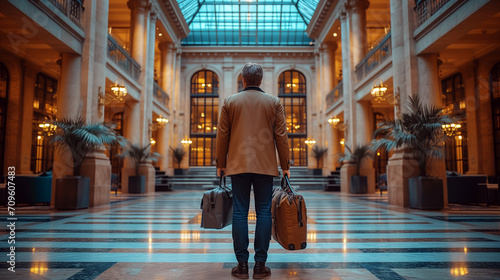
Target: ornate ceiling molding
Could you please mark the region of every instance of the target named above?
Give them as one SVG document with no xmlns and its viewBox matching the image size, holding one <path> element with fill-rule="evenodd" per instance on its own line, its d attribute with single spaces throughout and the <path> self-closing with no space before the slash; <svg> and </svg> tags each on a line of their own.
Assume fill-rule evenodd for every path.
<svg viewBox="0 0 500 280">
<path fill-rule="evenodd" d="M 165 17 L 179 39 L 179 40 L 187 37 L 190 31 L 187 23 L 176 1 L 174 0 L 158 0 L 159 4 L 161 8 L 164 13 Z"/>
<path fill-rule="evenodd" d="M 342 0 L 321 0 L 318 4 L 318 6 L 313 16 L 312 17 L 307 29 L 306 32 L 310 38 L 317 39 L 320 34 L 324 28 L 327 21 L 332 15 L 335 8 L 339 3 L 344 1 Z"/>
</svg>

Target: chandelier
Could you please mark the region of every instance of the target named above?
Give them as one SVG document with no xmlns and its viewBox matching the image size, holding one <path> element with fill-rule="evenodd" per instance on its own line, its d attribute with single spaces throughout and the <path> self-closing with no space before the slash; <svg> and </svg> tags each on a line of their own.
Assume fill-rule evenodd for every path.
<svg viewBox="0 0 500 280">
<path fill-rule="evenodd" d="M 113 91 L 114 99 L 117 101 L 123 101 L 123 99 L 127 94 L 127 90 L 125 86 L 123 85 L 118 84 L 118 82 L 116 82 L 111 88 L 112 93 Z"/>
<path fill-rule="evenodd" d="M 443 124 L 442 127 L 444 133 L 448 136 L 454 136 L 456 133 L 461 127 L 461 125 L 459 124 L 452 123 L 450 124 Z"/>
<path fill-rule="evenodd" d="M 383 85 L 382 80 L 379 85 L 374 84 L 374 85 L 371 91 L 371 95 L 373 96 L 375 102 L 379 103 L 385 100 L 385 94 L 387 90 L 387 86 Z"/>
<path fill-rule="evenodd" d="M 305 144 L 311 148 L 316 142 L 313 138 L 308 138 L 305 140 Z"/>
<path fill-rule="evenodd" d="M 46 120 L 43 123 L 39 124 L 39 126 L 47 135 L 48 136 L 52 136 L 55 132 L 57 128 L 58 127 L 50 122 L 52 121 Z"/>
<path fill-rule="evenodd" d="M 188 138 L 185 138 L 181 140 L 181 143 L 184 145 L 190 145 L 192 144 L 192 140 Z"/>
<path fill-rule="evenodd" d="M 157 119 L 156 117 L 156 122 L 157 122 L 159 126 L 163 128 L 169 121 L 165 116 L 164 118 L 161 114 Z"/>
<path fill-rule="evenodd" d="M 336 117 L 328 119 L 328 121 L 334 128 L 338 126 L 337 125 L 340 121 L 340 119 Z"/>
</svg>

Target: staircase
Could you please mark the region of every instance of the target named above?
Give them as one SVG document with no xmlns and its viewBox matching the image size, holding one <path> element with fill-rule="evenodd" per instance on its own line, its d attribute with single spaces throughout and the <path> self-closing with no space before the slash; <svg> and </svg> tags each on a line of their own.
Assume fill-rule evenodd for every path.
<svg viewBox="0 0 500 280">
<path fill-rule="evenodd" d="M 192 167 L 187 170 L 186 175 L 177 175 L 170 177 L 162 175 L 163 180 L 169 181 L 165 184 L 170 184 L 172 189 L 208 189 L 219 184 L 219 180 L 216 174 L 216 167 Z M 326 186 L 328 182 L 322 175 L 313 175 L 312 170 L 302 167 L 291 167 L 291 177 L 290 182 L 292 186 L 298 189 L 319 189 L 323 190 Z M 275 177 L 273 182 L 274 186 L 280 186 L 280 182 L 281 178 Z M 338 190 L 340 190 L 340 176 L 337 177 L 339 178 L 338 185 Z M 227 184 L 231 184 L 230 178 L 227 178 Z M 157 174 L 157 183 L 159 178 Z"/>
<path fill-rule="evenodd" d="M 340 191 L 340 183 L 341 185 L 340 176 L 340 170 L 335 170 L 337 171 L 332 171 L 330 175 L 326 177 L 325 178 L 326 183 L 324 187 L 324 190 L 327 191 Z"/>
<path fill-rule="evenodd" d="M 160 171 L 158 167 L 155 167 L 155 190 L 156 192 L 167 191 L 172 191 L 172 186 L 170 182 L 170 180 L 173 178 L 167 175 L 166 175 L 165 171 Z"/>
</svg>

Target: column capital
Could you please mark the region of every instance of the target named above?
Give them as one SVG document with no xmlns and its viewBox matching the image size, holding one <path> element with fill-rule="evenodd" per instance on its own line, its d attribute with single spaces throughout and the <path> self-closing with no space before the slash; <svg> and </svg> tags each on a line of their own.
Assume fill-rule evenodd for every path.
<svg viewBox="0 0 500 280">
<path fill-rule="evenodd" d="M 151 22 L 152 21 L 157 21 L 159 16 L 159 12 L 157 8 L 151 4 L 149 10 L 149 14 Z"/>
<path fill-rule="evenodd" d="M 354 12 L 359 12 L 364 11 L 369 8 L 370 2 L 367 0 L 348 0 L 348 5 L 350 9 Z"/>
<path fill-rule="evenodd" d="M 321 47 L 321 51 L 324 52 L 335 52 L 337 50 L 338 46 L 337 42 L 324 42 L 326 43 L 322 43 Z"/>
<path fill-rule="evenodd" d="M 172 42 L 164 41 L 160 41 L 158 45 L 158 48 L 161 50 L 166 50 L 170 52 L 173 52 L 175 48 L 175 44 Z"/>
<path fill-rule="evenodd" d="M 131 10 L 137 10 L 141 12 L 145 12 L 145 11 L 149 10 L 150 6 L 149 0 L 129 0 L 127 3 L 128 8 Z"/>
</svg>

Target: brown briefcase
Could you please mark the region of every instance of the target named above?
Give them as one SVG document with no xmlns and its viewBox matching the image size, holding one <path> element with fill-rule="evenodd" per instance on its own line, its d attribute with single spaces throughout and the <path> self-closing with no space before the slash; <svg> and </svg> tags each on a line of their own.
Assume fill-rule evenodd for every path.
<svg viewBox="0 0 500 280">
<path fill-rule="evenodd" d="M 273 220 L 272 233 L 273 237 L 284 249 L 291 250 L 298 250 L 305 249 L 307 245 L 307 220 L 306 205 L 303 197 L 299 194 L 291 187 L 287 176 L 284 176 L 281 182 L 281 188 L 276 188 L 273 193 L 272 206 L 272 222 Z"/>
</svg>

